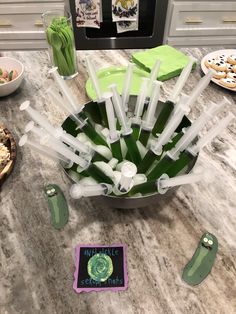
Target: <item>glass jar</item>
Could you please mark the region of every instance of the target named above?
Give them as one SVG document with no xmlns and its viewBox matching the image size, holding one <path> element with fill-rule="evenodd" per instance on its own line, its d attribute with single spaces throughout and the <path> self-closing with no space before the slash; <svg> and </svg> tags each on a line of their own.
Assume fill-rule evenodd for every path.
<svg viewBox="0 0 236 314">
<path fill-rule="evenodd" d="M 42 18 L 45 30 L 47 40 L 49 47 L 49 53 L 52 65 L 57 67 L 59 73 L 63 79 L 70 79 L 74 77 L 78 74 L 77 62 L 76 57 L 76 53 L 72 23 L 72 18 L 70 13 L 66 11 L 62 10 L 55 10 L 53 11 L 48 11 L 42 14 Z"/>
</svg>

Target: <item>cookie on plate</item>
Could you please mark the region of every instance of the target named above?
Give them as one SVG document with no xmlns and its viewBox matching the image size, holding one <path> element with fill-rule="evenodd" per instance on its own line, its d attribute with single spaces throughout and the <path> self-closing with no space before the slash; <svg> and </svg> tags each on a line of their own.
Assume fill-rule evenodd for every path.
<svg viewBox="0 0 236 314">
<path fill-rule="evenodd" d="M 231 64 L 236 65 L 236 54 L 233 54 L 229 56 L 228 55 L 227 62 Z"/>
<path fill-rule="evenodd" d="M 226 72 L 222 71 L 215 71 L 214 69 L 214 72 L 213 77 L 217 79 L 224 78 L 226 77 Z"/>
<path fill-rule="evenodd" d="M 227 67 L 226 64 L 227 63 L 222 60 L 218 59 L 214 61 L 211 66 L 214 70 L 219 71 L 226 71 Z"/>
<path fill-rule="evenodd" d="M 232 68 L 233 72 L 236 73 L 236 66 L 235 64 Z"/>
<path fill-rule="evenodd" d="M 223 86 L 231 88 L 235 88 L 236 86 L 236 80 L 235 80 L 231 78 L 221 78 L 220 80 L 220 84 Z"/>
<path fill-rule="evenodd" d="M 211 59 L 206 59 L 204 63 L 206 64 L 204 65 L 208 68 L 211 67 L 212 63 L 217 59 L 213 58 Z"/>
<path fill-rule="evenodd" d="M 224 54 L 221 55 L 217 57 L 219 58 L 216 59 L 219 59 L 225 62 L 227 62 L 227 56 Z"/>
<path fill-rule="evenodd" d="M 232 72 L 233 70 L 233 65 L 229 63 L 226 63 L 226 72 Z"/>
<path fill-rule="evenodd" d="M 228 72 L 227 74 L 227 78 L 230 78 L 235 80 L 236 82 L 236 73 L 232 72 Z"/>
</svg>

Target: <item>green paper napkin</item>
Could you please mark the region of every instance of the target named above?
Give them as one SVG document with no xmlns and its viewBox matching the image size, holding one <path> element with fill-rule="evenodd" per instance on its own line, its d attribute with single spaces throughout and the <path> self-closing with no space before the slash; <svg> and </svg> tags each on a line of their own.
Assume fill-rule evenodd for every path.
<svg viewBox="0 0 236 314">
<path fill-rule="evenodd" d="M 150 72 L 158 58 L 161 62 L 161 65 L 159 75 L 157 79 L 161 81 L 164 81 L 179 75 L 188 62 L 189 58 L 186 55 L 172 47 L 167 45 L 163 45 L 155 48 L 140 52 L 134 53 L 132 56 L 132 61 L 147 72 Z M 193 68 L 197 67 L 195 62 L 193 67 Z"/>
</svg>

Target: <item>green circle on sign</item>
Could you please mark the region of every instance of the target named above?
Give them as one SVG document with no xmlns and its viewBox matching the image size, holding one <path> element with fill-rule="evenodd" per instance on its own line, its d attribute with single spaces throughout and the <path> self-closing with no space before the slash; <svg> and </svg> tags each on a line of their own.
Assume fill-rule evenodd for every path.
<svg viewBox="0 0 236 314">
<path fill-rule="evenodd" d="M 87 269 L 89 276 L 94 280 L 99 282 L 103 282 L 107 280 L 111 275 L 113 272 L 113 263 L 111 258 L 107 255 L 103 253 L 98 253 L 91 257 L 88 262 Z"/>
</svg>

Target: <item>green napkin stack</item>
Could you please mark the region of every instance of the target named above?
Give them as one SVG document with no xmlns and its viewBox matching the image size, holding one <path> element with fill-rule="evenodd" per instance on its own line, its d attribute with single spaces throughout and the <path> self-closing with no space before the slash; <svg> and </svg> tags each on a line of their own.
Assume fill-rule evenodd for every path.
<svg viewBox="0 0 236 314">
<path fill-rule="evenodd" d="M 150 72 L 158 58 L 161 62 L 161 65 L 159 75 L 157 79 L 161 81 L 164 81 L 179 75 L 188 62 L 189 58 L 186 55 L 172 47 L 167 45 L 163 45 L 158 47 L 141 52 L 134 53 L 132 56 L 132 61 L 147 72 Z M 192 67 L 195 68 L 196 64 Z"/>
</svg>

